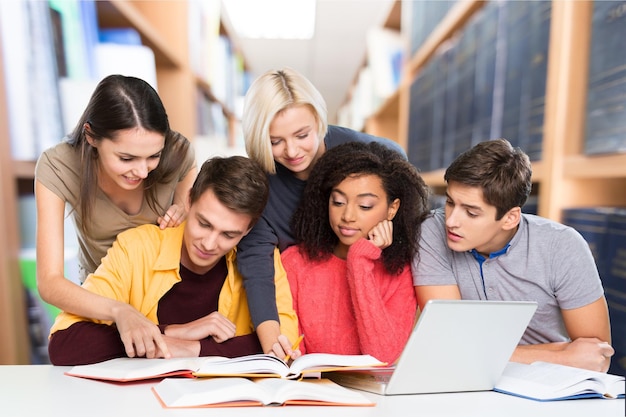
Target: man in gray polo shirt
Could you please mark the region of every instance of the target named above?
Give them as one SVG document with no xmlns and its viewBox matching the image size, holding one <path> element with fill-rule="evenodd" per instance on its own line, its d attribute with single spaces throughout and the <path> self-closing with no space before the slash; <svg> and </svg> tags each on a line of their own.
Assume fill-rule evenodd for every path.
<svg viewBox="0 0 626 417">
<path fill-rule="evenodd" d="M 538 302 L 538 308 L 511 360 L 526 363 L 540 360 L 606 372 L 614 351 L 610 344 L 610 325 L 604 292 L 591 251 L 582 236 L 572 228 L 541 217 L 524 214 L 520 211 L 531 190 L 531 165 L 527 155 L 503 139 L 482 142 L 458 157 L 447 169 L 444 177 L 447 184 L 445 210 L 438 210 L 422 224 L 419 255 L 411 265 L 420 309 L 430 299 L 530 300 Z"/>
</svg>

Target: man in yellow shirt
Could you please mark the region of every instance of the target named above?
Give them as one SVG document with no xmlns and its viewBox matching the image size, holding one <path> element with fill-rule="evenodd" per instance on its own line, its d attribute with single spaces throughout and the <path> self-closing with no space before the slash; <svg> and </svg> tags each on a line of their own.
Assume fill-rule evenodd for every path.
<svg viewBox="0 0 626 417">
<path fill-rule="evenodd" d="M 160 229 L 157 225 L 144 225 L 121 233 L 95 272 L 88 277 L 83 285 L 88 290 L 130 305 L 159 327 L 163 341 L 156 341 L 148 334 L 144 340 L 134 335 L 132 343 L 124 339 L 124 333 L 117 328 L 127 326 L 107 321 L 90 319 L 62 311 L 50 331 L 49 354 L 51 362 L 56 365 L 71 365 L 93 363 L 124 356 L 179 357 L 218 355 L 230 357 L 262 352 L 250 315 L 242 278 L 236 267 L 236 246 L 258 220 L 267 201 L 268 185 L 266 176 L 257 164 L 248 158 L 236 156 L 228 158 L 214 158 L 205 162 L 190 192 L 187 207 L 187 221 L 175 228 Z M 293 355 L 289 343 L 296 339 L 298 326 L 288 283 L 279 255 L 275 253 L 276 301 L 279 311 L 282 336 L 274 352 Z"/>
</svg>

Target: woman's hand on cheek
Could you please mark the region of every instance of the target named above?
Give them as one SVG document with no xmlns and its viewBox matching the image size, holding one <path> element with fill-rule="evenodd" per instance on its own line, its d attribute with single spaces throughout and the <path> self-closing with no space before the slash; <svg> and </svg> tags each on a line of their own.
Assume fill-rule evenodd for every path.
<svg viewBox="0 0 626 417">
<path fill-rule="evenodd" d="M 368 238 L 374 245 L 378 247 L 382 250 L 391 245 L 393 241 L 393 225 L 392 221 L 388 220 L 383 220 L 368 232 Z"/>
</svg>

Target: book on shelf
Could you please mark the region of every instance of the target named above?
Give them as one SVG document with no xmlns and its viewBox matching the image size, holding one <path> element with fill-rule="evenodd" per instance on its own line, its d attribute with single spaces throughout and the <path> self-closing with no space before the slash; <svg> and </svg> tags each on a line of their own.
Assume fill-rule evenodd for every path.
<svg viewBox="0 0 626 417">
<path fill-rule="evenodd" d="M 543 0 L 529 3 L 530 11 L 529 46 L 528 70 L 525 75 L 525 87 L 523 93 L 528 96 L 522 100 L 525 109 L 523 113 L 525 117 L 522 123 L 526 125 L 526 134 L 523 148 L 532 162 L 541 160 L 543 140 L 545 107 L 545 99 L 547 76 L 547 66 L 551 19 L 552 2 Z"/>
<path fill-rule="evenodd" d="M 0 38 L 2 53 L 2 62 L 6 92 L 6 109 L 8 120 L 10 142 L 12 158 L 16 160 L 32 161 L 37 159 L 41 151 L 59 141 L 63 135 L 57 79 L 57 67 L 53 31 L 52 16 L 47 2 L 1 2 L 0 7 Z"/>
<path fill-rule="evenodd" d="M 472 16 L 464 28 L 461 34 L 457 45 L 456 44 L 457 52 L 455 56 L 456 61 L 457 81 L 458 85 L 457 90 L 457 104 L 455 131 L 453 138 L 453 158 L 468 150 L 472 147 L 472 138 L 474 123 L 474 108 L 475 102 L 474 93 L 475 87 L 474 87 L 476 64 L 477 33 L 479 22 L 477 16 Z"/>
<path fill-rule="evenodd" d="M 291 405 L 372 406 L 376 405 L 364 395 L 358 392 L 343 387 L 327 379 L 290 380 L 271 378 L 256 378 L 252 379 L 235 377 L 221 378 L 189 379 L 166 378 L 151 389 L 164 408 L 214 407 Z"/>
<path fill-rule="evenodd" d="M 509 362 L 494 389 L 497 392 L 513 395 L 538 401 L 550 401 L 589 398 L 605 398 L 609 399 L 624 398 L 625 386 L 625 378 L 622 376 L 593 371 L 545 362 L 535 362 L 531 364 L 525 364 Z"/>
<path fill-rule="evenodd" d="M 475 77 L 474 84 L 474 123 L 472 137 L 472 143 L 476 143 L 493 138 L 491 131 L 493 104 L 494 82 L 496 67 L 496 44 L 499 13 L 499 7 L 498 3 L 488 2 L 483 8 L 477 12 L 476 17 L 477 22 L 476 35 Z"/>
<path fill-rule="evenodd" d="M 606 237 L 604 259 L 604 274 L 602 278 L 609 310 L 609 316 L 611 320 L 611 342 L 615 352 L 608 372 L 626 376 L 626 370 L 626 253 L 626 208 L 616 208 L 609 215 Z"/>
<path fill-rule="evenodd" d="M 459 57 L 461 53 L 459 46 L 460 38 L 460 33 L 457 33 L 439 47 L 443 49 L 440 58 L 446 61 L 445 68 L 445 79 L 440 81 L 445 85 L 443 94 L 445 106 L 445 110 L 443 116 L 443 122 L 442 167 L 448 167 L 457 155 L 455 155 L 455 148 L 454 144 L 457 132 L 457 115 L 461 110 L 459 100 L 459 92 L 460 88 L 459 79 Z"/>
<path fill-rule="evenodd" d="M 564 209 L 562 215 L 562 222 L 578 231 L 587 242 L 594 257 L 603 286 L 611 320 L 611 340 L 615 353 L 611 360 L 610 373 L 626 375 L 626 282 L 624 278 L 626 274 L 626 209 L 618 207 L 581 207 Z"/>
<path fill-rule="evenodd" d="M 368 65 L 371 69 L 372 78 L 373 94 L 375 100 L 373 112 L 385 100 L 397 90 L 401 76 L 401 65 L 403 61 L 403 53 L 405 45 L 404 40 L 399 31 L 391 29 L 378 27 L 374 27 L 368 30 L 366 38 L 367 59 Z"/>
<path fill-rule="evenodd" d="M 431 146 L 433 109 L 432 94 L 434 85 L 433 70 L 433 64 L 429 62 L 411 84 L 410 89 L 410 96 L 411 98 L 409 108 L 410 116 L 408 122 L 408 149 L 407 153 L 410 162 L 422 171 L 427 171 L 431 170 L 432 151 Z"/>
<path fill-rule="evenodd" d="M 497 51 L 504 54 L 503 63 L 504 78 L 502 99 L 495 103 L 500 106 L 501 118 L 501 136 L 507 139 L 514 146 L 519 146 L 525 142 L 525 138 L 521 137 L 522 104 L 521 99 L 526 96 L 522 94 L 525 90 L 524 77 L 528 70 L 528 59 L 529 7 L 528 2 L 503 2 L 501 7 L 503 8 L 501 15 L 506 29 L 501 34 L 505 40 L 505 50 Z"/>
<path fill-rule="evenodd" d="M 269 354 L 257 354 L 231 358 L 215 356 L 187 358 L 157 359 L 133 358 L 118 358 L 93 364 L 73 366 L 65 375 L 93 379 L 126 382 L 175 376 L 198 377 L 223 377 L 227 376 L 250 377 L 269 377 L 289 379 L 296 379 L 308 374 L 317 374 L 323 371 L 347 369 L 359 369 L 386 365 L 370 355 L 347 355 L 316 353 L 310 353 L 297 358 L 289 365 L 283 360 Z"/>
<path fill-rule="evenodd" d="M 623 2 L 605 1 L 594 1 L 591 29 L 591 40 L 589 62 L 589 71 L 587 93 L 585 153 L 590 155 L 607 153 L 626 152 L 626 99 L 624 93 L 626 86 L 626 56 L 623 52 L 623 40 L 626 35 L 626 15 Z"/>
</svg>

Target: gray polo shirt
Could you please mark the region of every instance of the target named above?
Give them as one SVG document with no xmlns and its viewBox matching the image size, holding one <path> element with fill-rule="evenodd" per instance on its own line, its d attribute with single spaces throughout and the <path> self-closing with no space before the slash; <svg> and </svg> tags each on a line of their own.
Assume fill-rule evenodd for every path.
<svg viewBox="0 0 626 417">
<path fill-rule="evenodd" d="M 538 216 L 523 214 L 518 230 L 503 253 L 485 259 L 482 265 L 482 277 L 480 263 L 471 252 L 454 252 L 448 248 L 446 241 L 444 210 L 438 209 L 422 224 L 419 257 L 411 263 L 415 285 L 458 285 L 462 299 L 538 301 L 538 308 L 522 338 L 521 344 L 532 344 L 569 341 L 560 310 L 583 307 L 599 299 L 604 292 L 593 257 L 588 245 L 579 233 L 572 228 Z"/>
</svg>

